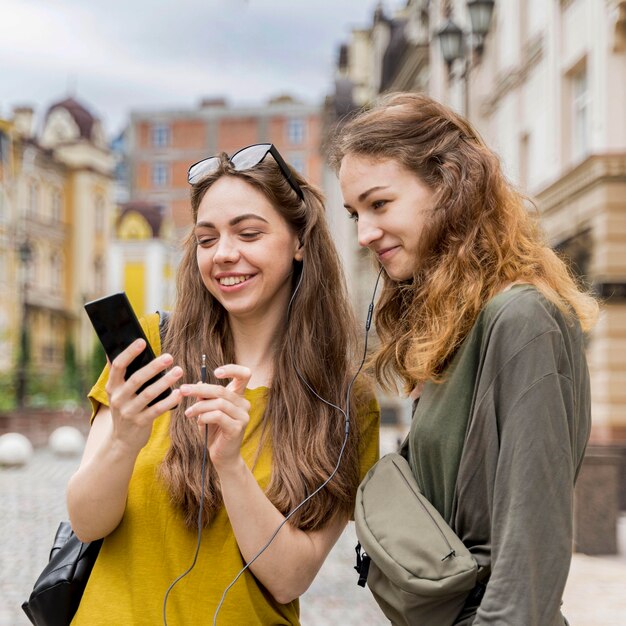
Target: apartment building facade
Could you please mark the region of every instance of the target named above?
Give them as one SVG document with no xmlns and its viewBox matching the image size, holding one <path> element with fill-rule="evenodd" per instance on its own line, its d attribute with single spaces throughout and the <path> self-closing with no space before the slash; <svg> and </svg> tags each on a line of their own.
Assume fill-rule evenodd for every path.
<svg viewBox="0 0 626 626">
<path fill-rule="evenodd" d="M 322 163 L 320 155 L 320 106 L 301 103 L 289 97 L 274 98 L 264 106 L 231 106 L 223 99 L 205 100 L 195 109 L 132 113 L 127 135 L 128 173 L 131 200 L 158 204 L 171 213 L 176 231 L 180 237 L 187 231 L 191 222 L 187 171 L 190 165 L 206 157 L 223 152 L 230 154 L 247 145 L 265 142 L 274 143 L 286 160 L 313 184 L 320 185 L 322 177 Z"/>
<path fill-rule="evenodd" d="M 40 133 L 35 131 L 35 112 L 29 107 L 15 108 L 12 119 L 5 121 L 2 130 L 2 209 L 0 213 L 0 256 L 3 266 L 1 289 L 0 335 L 3 357 L 0 367 L 5 371 L 15 366 L 24 329 L 28 338 L 28 361 L 34 370 L 47 374 L 59 374 L 63 369 L 69 344 L 79 361 L 87 359 L 94 347 L 93 331 L 82 309 L 84 302 L 105 294 L 111 217 L 113 213 L 111 189 L 112 160 L 98 119 L 83 105 L 71 97 L 51 105 L 45 115 Z"/>
</svg>

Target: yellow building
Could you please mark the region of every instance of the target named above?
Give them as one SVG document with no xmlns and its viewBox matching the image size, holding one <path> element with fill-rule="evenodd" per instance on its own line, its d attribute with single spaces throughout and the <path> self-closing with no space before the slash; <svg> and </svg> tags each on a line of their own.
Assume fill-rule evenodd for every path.
<svg viewBox="0 0 626 626">
<path fill-rule="evenodd" d="M 94 335 L 83 309 L 84 302 L 104 294 L 106 290 L 107 263 L 113 211 L 112 196 L 112 178 L 113 160 L 98 119 L 72 97 L 51 106 L 46 113 L 41 134 L 37 136 L 33 133 L 34 111 L 25 107 L 15 109 L 11 127 L 11 181 L 4 184 L 7 221 L 2 227 L 8 242 L 4 248 L 8 270 L 6 284 L 3 288 L 3 304 L 9 312 L 6 336 L 13 348 L 11 361 L 0 364 L 4 370 L 16 364 L 22 326 L 28 328 L 30 364 L 35 371 L 54 374 L 62 371 L 66 346 L 73 345 L 79 362 L 87 358 L 93 349 Z"/>
<path fill-rule="evenodd" d="M 173 269 L 177 264 L 174 225 L 170 215 L 163 206 L 149 202 L 135 201 L 120 205 L 119 213 L 115 223 L 115 229 L 109 261 L 109 288 L 111 292 L 126 291 L 133 307 L 139 316 L 157 311 L 170 310 L 173 305 L 175 293 Z"/>
</svg>

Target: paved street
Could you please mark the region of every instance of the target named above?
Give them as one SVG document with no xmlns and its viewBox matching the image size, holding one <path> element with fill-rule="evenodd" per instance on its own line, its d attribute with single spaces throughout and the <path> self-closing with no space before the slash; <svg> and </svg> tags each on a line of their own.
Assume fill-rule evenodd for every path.
<svg viewBox="0 0 626 626">
<path fill-rule="evenodd" d="M 0 626 L 24 626 L 29 623 L 19 606 L 27 596 L 34 581 L 44 564 L 58 522 L 66 517 L 64 495 L 66 482 L 77 464 L 77 459 L 58 459 L 45 449 L 38 449 L 32 462 L 23 469 L 0 469 Z M 381 616 L 368 591 L 357 586 L 353 563 L 355 539 L 351 525 L 337 544 L 312 587 L 300 602 L 303 626 L 381 626 L 387 623 Z M 564 610 L 572 626 L 626 626 L 626 518 L 622 518 L 621 530 L 622 556 L 599 558 L 575 554 L 564 600 Z"/>
</svg>

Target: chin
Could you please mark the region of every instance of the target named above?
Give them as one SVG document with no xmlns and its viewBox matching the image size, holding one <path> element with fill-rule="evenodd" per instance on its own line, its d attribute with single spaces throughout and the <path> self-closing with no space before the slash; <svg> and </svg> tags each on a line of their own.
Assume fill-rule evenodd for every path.
<svg viewBox="0 0 626 626">
<path fill-rule="evenodd" d="M 385 268 L 385 271 L 388 277 L 395 282 L 403 282 L 409 280 L 413 277 L 413 271 L 404 270 L 400 269 L 389 268 Z"/>
</svg>

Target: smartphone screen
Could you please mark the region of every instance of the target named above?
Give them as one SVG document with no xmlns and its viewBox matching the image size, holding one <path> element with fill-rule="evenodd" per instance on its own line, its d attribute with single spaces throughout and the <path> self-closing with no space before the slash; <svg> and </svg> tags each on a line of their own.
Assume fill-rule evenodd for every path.
<svg viewBox="0 0 626 626">
<path fill-rule="evenodd" d="M 125 292 L 119 292 L 85 304 L 85 309 L 109 360 L 113 361 L 119 354 L 138 338 L 143 338 L 146 342 L 146 348 L 127 367 L 125 375 L 126 380 L 135 372 L 151 362 L 155 357 L 154 353 L 150 346 Z M 138 388 L 137 394 L 162 377 L 165 372 L 161 372 Z M 171 392 L 171 388 L 167 390 L 151 401 L 148 406 L 152 405 L 167 397 Z"/>
</svg>

